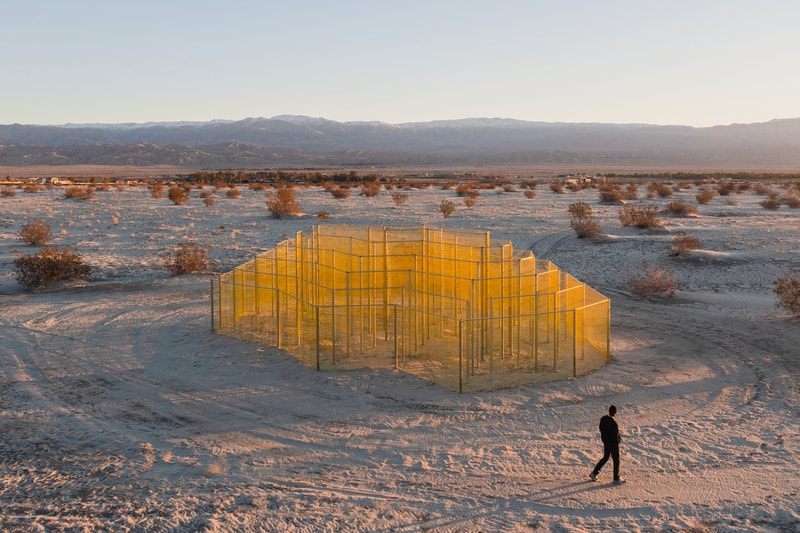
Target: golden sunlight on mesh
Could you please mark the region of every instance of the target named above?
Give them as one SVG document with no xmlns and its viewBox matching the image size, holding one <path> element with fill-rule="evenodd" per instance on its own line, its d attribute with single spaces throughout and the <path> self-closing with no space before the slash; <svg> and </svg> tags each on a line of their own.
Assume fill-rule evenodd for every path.
<svg viewBox="0 0 800 533">
<path fill-rule="evenodd" d="M 413 227 L 386 227 L 321 225 L 302 233 L 212 281 L 212 321 L 215 332 L 279 347 L 318 370 L 392 367 L 460 392 L 492 389 L 580 375 L 609 361 L 610 300 L 545 260 L 537 260 L 530 251 L 514 251 L 510 241 L 491 241 L 489 232 Z"/>
</svg>

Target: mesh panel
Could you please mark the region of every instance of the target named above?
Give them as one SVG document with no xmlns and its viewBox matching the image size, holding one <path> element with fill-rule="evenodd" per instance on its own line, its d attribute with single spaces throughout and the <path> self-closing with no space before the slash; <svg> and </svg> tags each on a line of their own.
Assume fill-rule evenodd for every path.
<svg viewBox="0 0 800 533">
<path fill-rule="evenodd" d="M 366 367 L 394 367 L 460 392 L 491 389 L 563 378 L 583 374 L 609 361 L 610 300 L 547 261 L 537 260 L 530 251 L 515 251 L 508 241 L 493 243 L 488 232 L 411 227 L 385 227 L 324 225 L 302 233 L 212 281 L 212 325 L 215 332 L 280 347 L 315 369 L 348 369 Z"/>
</svg>

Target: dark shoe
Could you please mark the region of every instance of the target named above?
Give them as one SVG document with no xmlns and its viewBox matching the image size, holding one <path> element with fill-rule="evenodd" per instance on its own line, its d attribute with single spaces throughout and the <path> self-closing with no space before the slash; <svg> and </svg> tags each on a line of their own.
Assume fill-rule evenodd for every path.
<svg viewBox="0 0 800 533">
<path fill-rule="evenodd" d="M 590 473 L 589 477 L 592 482 L 596 481 L 597 475 L 597 474 L 593 472 L 591 473 Z"/>
<path fill-rule="evenodd" d="M 613 481 L 613 484 L 618 485 L 620 485 L 626 483 L 626 481 L 625 480 L 621 478 L 618 478 Z"/>
</svg>

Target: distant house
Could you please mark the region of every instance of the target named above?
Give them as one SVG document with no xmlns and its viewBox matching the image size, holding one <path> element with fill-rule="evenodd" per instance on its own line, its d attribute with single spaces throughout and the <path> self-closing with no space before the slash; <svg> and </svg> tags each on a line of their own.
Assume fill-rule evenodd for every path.
<svg viewBox="0 0 800 533">
<path fill-rule="evenodd" d="M 56 185 L 70 183 L 66 180 L 56 177 L 46 177 L 44 178 L 40 178 L 38 181 L 39 183 Z"/>
</svg>

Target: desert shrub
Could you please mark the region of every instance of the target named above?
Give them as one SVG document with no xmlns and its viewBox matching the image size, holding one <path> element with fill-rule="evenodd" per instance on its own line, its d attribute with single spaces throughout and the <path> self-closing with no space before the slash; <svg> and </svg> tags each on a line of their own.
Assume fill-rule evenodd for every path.
<svg viewBox="0 0 800 533">
<path fill-rule="evenodd" d="M 631 226 L 642 229 L 652 228 L 660 225 L 657 214 L 659 210 L 657 205 L 645 202 L 638 202 L 621 207 L 619 211 L 619 218 L 622 225 L 626 227 Z"/>
<path fill-rule="evenodd" d="M 43 219 L 39 219 L 32 222 L 26 223 L 17 234 L 19 239 L 30 245 L 41 245 L 46 244 L 52 236 L 52 232 L 50 226 Z"/>
<path fill-rule="evenodd" d="M 18 283 L 28 289 L 39 288 L 44 288 L 50 283 L 75 279 L 86 279 L 91 273 L 91 267 L 85 263 L 81 255 L 68 250 L 46 246 L 37 253 L 24 255 L 16 251 L 17 257 L 14 261 L 14 267 Z"/>
<path fill-rule="evenodd" d="M 673 196 L 673 191 L 668 185 L 663 183 L 659 183 L 656 187 L 656 192 L 659 197 L 666 198 Z"/>
<path fill-rule="evenodd" d="M 234 187 L 230 187 L 226 192 L 226 196 L 230 198 L 240 198 L 241 196 L 241 192 L 238 188 Z"/>
<path fill-rule="evenodd" d="M 619 185 L 615 183 L 605 182 L 598 187 L 598 192 L 601 202 L 610 203 L 617 203 L 623 200 L 624 195 Z"/>
<path fill-rule="evenodd" d="M 571 192 L 578 192 L 582 189 L 581 184 L 575 181 L 572 181 L 568 182 L 567 187 Z"/>
<path fill-rule="evenodd" d="M 34 193 L 39 192 L 44 189 L 44 185 L 37 183 L 30 183 L 23 186 L 23 190 L 26 192 L 30 193 Z"/>
<path fill-rule="evenodd" d="M 477 202 L 477 198 L 471 196 L 467 196 L 469 197 L 464 198 L 464 203 L 467 208 L 472 208 Z"/>
<path fill-rule="evenodd" d="M 84 187 L 74 186 L 72 187 L 68 187 L 65 191 L 65 198 L 69 199 L 84 200 L 89 200 L 95 197 L 95 189 L 92 187 Z"/>
<path fill-rule="evenodd" d="M 13 197 L 16 195 L 16 191 L 15 187 L 7 186 L 0 189 L 0 194 L 4 197 Z"/>
<path fill-rule="evenodd" d="M 165 197 L 167 195 L 164 191 L 164 184 L 159 181 L 155 181 L 152 185 L 150 190 L 151 192 L 151 196 L 156 199 L 160 199 Z"/>
<path fill-rule="evenodd" d="M 696 194 L 695 198 L 699 204 L 706 204 L 712 200 L 716 195 L 715 191 L 708 187 L 704 187 Z"/>
<path fill-rule="evenodd" d="M 652 269 L 645 263 L 643 263 L 640 274 L 634 275 L 631 279 L 631 289 L 634 293 L 646 298 L 650 298 L 654 296 L 664 296 L 669 297 L 673 296 L 676 291 L 676 285 L 674 275 L 670 271 L 660 268 Z"/>
<path fill-rule="evenodd" d="M 439 209 L 445 218 L 449 217 L 455 210 L 455 204 L 450 200 L 444 200 L 439 204 Z"/>
<path fill-rule="evenodd" d="M 771 193 L 772 192 L 768 186 L 766 184 L 762 183 L 757 183 L 752 186 L 752 188 L 753 192 L 759 195 L 767 195 Z"/>
<path fill-rule="evenodd" d="M 331 189 L 330 191 L 333 197 L 339 199 L 345 199 L 350 197 L 350 191 L 348 187 L 337 186 Z"/>
<path fill-rule="evenodd" d="M 187 201 L 190 197 L 189 193 L 182 187 L 176 187 L 178 186 L 170 188 L 167 195 L 170 200 L 176 205 L 181 205 Z"/>
<path fill-rule="evenodd" d="M 524 191 L 524 196 L 529 199 L 532 199 L 536 197 L 536 192 L 534 189 L 530 188 Z"/>
<path fill-rule="evenodd" d="M 636 183 L 631 182 L 626 185 L 625 194 L 625 199 L 629 200 L 633 200 L 637 199 L 638 195 L 638 187 Z"/>
<path fill-rule="evenodd" d="M 394 204 L 399 206 L 407 201 L 410 194 L 398 191 L 394 191 L 392 194 L 392 200 Z"/>
<path fill-rule="evenodd" d="M 729 196 L 733 192 L 737 192 L 737 188 L 735 184 L 726 181 L 718 184 L 717 187 L 717 191 L 720 196 Z"/>
<path fill-rule="evenodd" d="M 786 194 L 781 200 L 789 207 L 795 209 L 800 207 L 800 196 L 792 194 Z"/>
<path fill-rule="evenodd" d="M 759 204 L 766 209 L 773 210 L 779 209 L 781 205 L 781 201 L 777 193 L 771 191 L 766 198 L 759 202 Z"/>
<path fill-rule="evenodd" d="M 316 215 L 319 220 L 327 220 L 329 217 L 330 216 L 328 212 L 323 210 L 324 211 L 318 211 L 316 214 Z"/>
<path fill-rule="evenodd" d="M 294 189 L 289 187 L 277 189 L 276 193 L 268 192 L 268 196 L 267 206 L 274 218 L 280 218 L 287 215 L 296 215 L 300 213 L 300 207 L 296 197 Z"/>
<path fill-rule="evenodd" d="M 774 282 L 775 286 L 774 290 L 778 298 L 777 306 L 783 308 L 791 313 L 795 317 L 800 317 L 800 277 L 799 279 L 800 271 L 796 270 L 792 270 L 789 274 L 779 278 Z"/>
<path fill-rule="evenodd" d="M 602 236 L 602 232 L 599 227 L 599 226 L 594 218 L 590 216 L 587 218 L 580 218 L 572 217 L 570 224 L 571 228 L 575 231 L 578 238 L 582 238 L 595 239 Z"/>
<path fill-rule="evenodd" d="M 684 254 L 689 251 L 698 249 L 702 247 L 702 243 L 700 239 L 696 237 L 690 236 L 684 233 L 679 233 L 673 240 L 670 249 L 670 255 L 676 256 L 679 255 Z"/>
<path fill-rule="evenodd" d="M 669 214 L 680 215 L 692 215 L 696 214 L 697 210 L 696 206 L 688 204 L 684 202 L 679 200 L 675 200 L 667 203 L 665 207 L 665 212 Z"/>
<path fill-rule="evenodd" d="M 502 188 L 504 192 L 512 192 L 515 190 L 514 185 L 510 183 L 507 183 L 502 185 Z"/>
<path fill-rule="evenodd" d="M 554 182 L 552 182 L 549 187 L 552 192 L 555 193 L 563 193 L 564 191 L 564 186 L 562 182 L 558 181 Z"/>
<path fill-rule="evenodd" d="M 367 197 L 373 197 L 378 196 L 381 190 L 382 186 L 379 181 L 375 180 L 366 183 L 361 186 L 361 195 Z"/>
<path fill-rule="evenodd" d="M 209 245 L 203 245 L 193 242 L 179 243 L 178 246 L 161 254 L 161 258 L 165 267 L 168 269 L 173 276 L 192 273 L 199 273 L 208 272 L 212 267 L 212 263 L 209 257 L 211 249 Z"/>
<path fill-rule="evenodd" d="M 585 202 L 579 202 L 568 205 L 568 211 L 572 217 L 577 218 L 588 218 L 592 216 L 592 210 L 590 205 Z"/>
<path fill-rule="evenodd" d="M 209 207 L 213 205 L 214 203 L 214 199 L 210 197 L 207 197 L 203 199 L 203 204 L 207 207 Z"/>
</svg>

